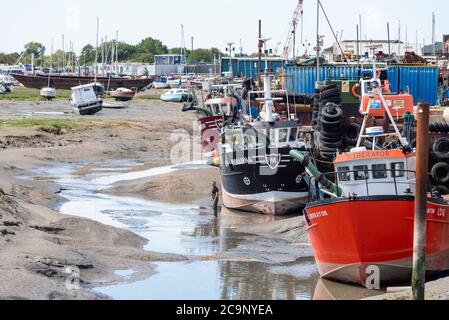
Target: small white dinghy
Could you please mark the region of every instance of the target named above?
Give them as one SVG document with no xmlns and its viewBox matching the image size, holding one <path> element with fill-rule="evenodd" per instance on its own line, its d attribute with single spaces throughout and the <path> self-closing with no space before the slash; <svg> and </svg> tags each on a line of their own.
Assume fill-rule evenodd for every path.
<svg viewBox="0 0 449 320">
<path fill-rule="evenodd" d="M 54 88 L 48 87 L 46 87 L 41 89 L 40 94 L 41 97 L 48 100 L 48 101 L 52 101 L 57 96 L 56 89 Z"/>
<path fill-rule="evenodd" d="M 130 104 L 130 101 L 104 101 L 103 104 L 103 108 L 106 109 L 125 109 L 129 108 Z"/>
</svg>

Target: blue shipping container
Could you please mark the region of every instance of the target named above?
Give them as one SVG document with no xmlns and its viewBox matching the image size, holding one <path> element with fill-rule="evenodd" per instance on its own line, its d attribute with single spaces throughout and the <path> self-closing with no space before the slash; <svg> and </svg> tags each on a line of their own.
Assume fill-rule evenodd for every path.
<svg viewBox="0 0 449 320">
<path fill-rule="evenodd" d="M 252 58 L 222 58 L 221 69 L 222 73 L 226 72 L 230 72 L 232 65 L 233 74 L 240 77 L 255 78 L 258 76 L 258 59 Z M 285 61 L 281 60 L 272 60 L 272 59 L 268 61 L 268 68 L 270 72 L 275 73 L 279 69 L 284 69 L 285 65 Z M 266 63 L 264 59 L 262 59 L 262 70 L 265 70 L 266 66 Z"/>
<path fill-rule="evenodd" d="M 399 90 L 404 92 L 408 89 L 413 96 L 415 105 L 419 102 L 428 103 L 432 105 L 436 105 L 438 100 L 438 76 L 439 72 L 438 67 L 415 67 L 401 66 L 399 69 Z"/>
<path fill-rule="evenodd" d="M 292 94 L 313 94 L 315 90 L 315 85 L 317 81 L 317 73 L 315 67 L 287 67 L 285 71 L 285 78 L 287 90 Z M 320 68 L 320 81 L 341 80 L 349 80 L 358 81 L 358 73 L 357 66 L 324 66 Z"/>
<path fill-rule="evenodd" d="M 388 78 L 390 82 L 391 90 L 395 93 L 409 91 L 414 98 L 414 103 L 422 102 L 436 105 L 438 100 L 438 67 L 429 66 L 390 66 L 388 69 Z M 315 84 L 317 80 L 315 67 L 286 67 L 285 72 L 287 90 L 292 94 L 313 94 L 315 89 Z M 357 81 L 358 77 L 357 66 L 323 66 L 320 72 L 320 81 L 335 80 L 346 80 Z"/>
</svg>

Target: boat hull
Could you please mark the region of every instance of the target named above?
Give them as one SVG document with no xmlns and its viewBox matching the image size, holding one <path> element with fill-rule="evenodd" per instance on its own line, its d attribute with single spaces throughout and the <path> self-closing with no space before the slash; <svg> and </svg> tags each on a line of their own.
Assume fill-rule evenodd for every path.
<svg viewBox="0 0 449 320">
<path fill-rule="evenodd" d="M 127 92 L 125 93 L 112 93 L 110 94 L 115 100 L 123 102 L 131 101 L 135 97 L 135 93 L 133 92 Z"/>
<path fill-rule="evenodd" d="M 229 209 L 254 213 L 259 213 L 271 216 L 277 216 L 289 214 L 298 213 L 306 204 L 308 196 L 308 192 L 300 192 L 296 193 L 292 192 L 268 192 L 259 194 L 241 195 L 230 194 L 223 189 L 223 204 Z"/>
<path fill-rule="evenodd" d="M 277 154 L 263 155 L 267 150 L 246 150 L 244 155 L 240 158 L 235 158 L 235 154 L 231 153 L 224 153 L 223 148 L 220 153 L 221 165 L 221 177 L 223 189 L 223 203 L 226 208 L 259 213 L 272 216 L 300 213 L 309 199 L 309 179 L 304 175 L 305 169 L 299 162 L 293 160 L 288 153 L 290 149 L 279 149 Z"/>
<path fill-rule="evenodd" d="M 414 197 L 380 197 L 368 197 L 351 200 L 342 199 L 325 201 L 308 205 L 305 210 L 305 217 L 309 225 L 308 229 L 320 275 L 325 279 L 333 280 L 367 286 L 367 281 L 372 281 L 372 276 L 376 274 L 381 285 L 386 285 L 410 280 L 412 274 L 414 218 Z M 449 270 L 449 206 L 440 200 L 436 199 L 428 201 L 427 224 L 427 261 L 426 268 L 429 274 L 441 273 Z"/>
<path fill-rule="evenodd" d="M 223 125 L 223 116 L 213 116 L 211 117 L 207 117 L 201 118 L 197 121 L 200 123 L 201 131 L 201 142 L 202 148 L 204 152 L 211 152 L 218 149 L 218 145 L 220 141 L 221 136 L 221 132 Z"/>
<path fill-rule="evenodd" d="M 136 79 L 116 78 L 108 78 L 100 77 L 95 80 L 101 84 L 106 88 L 110 90 L 114 90 L 119 88 L 136 89 L 140 90 L 152 84 L 154 80 L 153 78 Z M 51 88 L 68 90 L 74 87 L 95 82 L 94 77 L 61 76 L 52 76 L 50 82 Z M 24 86 L 28 88 L 40 89 L 48 86 L 48 76 L 35 76 L 12 74 L 12 76 Z"/>
</svg>

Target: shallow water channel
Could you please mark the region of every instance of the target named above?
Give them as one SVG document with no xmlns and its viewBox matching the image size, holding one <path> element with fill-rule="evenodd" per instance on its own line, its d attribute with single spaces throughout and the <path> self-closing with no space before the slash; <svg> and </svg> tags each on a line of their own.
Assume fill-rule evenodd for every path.
<svg viewBox="0 0 449 320">
<path fill-rule="evenodd" d="M 92 169 L 85 176 L 78 176 L 74 174 L 75 167 L 64 166 L 56 170 L 44 170 L 38 173 L 41 179 L 47 177 L 60 185 L 62 189 L 61 196 L 67 200 L 60 208 L 60 213 L 88 218 L 105 224 L 127 229 L 149 240 L 145 249 L 154 252 L 178 254 L 190 257 L 188 262 L 172 262 L 156 263 L 157 274 L 145 280 L 130 283 L 126 281 L 135 272 L 131 270 L 117 270 L 117 274 L 123 278 L 123 284 L 93 289 L 114 299 L 159 300 L 229 300 L 233 299 L 254 300 L 284 299 L 295 300 L 324 299 L 332 298 L 332 290 L 344 294 L 344 298 L 352 298 L 348 293 L 348 288 L 320 281 L 310 247 L 297 246 L 289 242 L 236 232 L 234 227 L 243 223 L 247 225 L 270 222 L 272 218 L 223 210 L 219 218 L 215 218 L 209 209 L 207 201 L 199 199 L 191 204 L 169 204 L 136 197 L 108 195 L 100 192 L 117 182 L 146 178 L 180 170 L 197 170 L 203 168 L 199 164 L 180 167 L 168 167 L 137 171 L 141 164 L 133 161 L 119 161 Z"/>
</svg>

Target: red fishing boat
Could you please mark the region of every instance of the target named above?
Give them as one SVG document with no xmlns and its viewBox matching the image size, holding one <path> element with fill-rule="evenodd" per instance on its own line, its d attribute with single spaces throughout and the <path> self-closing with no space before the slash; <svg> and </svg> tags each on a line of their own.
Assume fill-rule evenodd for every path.
<svg viewBox="0 0 449 320">
<path fill-rule="evenodd" d="M 335 173 L 325 176 L 314 173 L 323 187 L 322 192 L 326 196 L 318 196 L 318 200 L 306 206 L 305 213 L 309 233 L 320 275 L 325 279 L 341 281 L 366 286 L 373 275 L 377 276 L 381 285 L 411 280 L 413 256 L 416 154 L 399 131 L 390 108 L 383 107 L 388 105 L 375 79 L 372 80 L 372 91 L 366 94 L 381 99 L 381 107 L 373 98 L 364 111 L 365 118 L 357 147 L 346 153 L 338 155 L 334 161 Z M 426 269 L 429 274 L 441 273 L 449 270 L 449 203 L 439 194 L 429 188 L 427 206 L 427 262 Z M 394 133 L 384 133 L 382 128 L 366 128 L 373 106 L 382 108 L 381 112 L 387 113 L 395 131 Z M 362 140 L 372 139 L 373 151 L 361 146 Z M 396 145 L 396 147 L 379 148 L 379 142 L 391 142 L 390 146 Z"/>
<path fill-rule="evenodd" d="M 110 96 L 114 98 L 118 101 L 128 101 L 132 100 L 135 96 L 136 92 L 130 89 L 124 88 L 118 88 L 117 90 L 113 91 L 110 92 Z"/>
<path fill-rule="evenodd" d="M 237 102 L 236 98 L 230 97 L 221 97 L 217 98 L 210 98 L 205 101 L 202 107 L 196 106 L 196 101 L 194 101 L 189 104 L 184 105 L 182 112 L 195 111 L 200 125 L 202 150 L 203 150 L 205 154 L 216 151 L 221 137 L 221 132 L 223 125 L 223 118 L 227 115 L 229 116 L 233 106 Z"/>
<path fill-rule="evenodd" d="M 201 132 L 201 142 L 203 151 L 207 153 L 212 151 L 217 150 L 218 143 L 220 142 L 221 132 L 223 125 L 223 115 L 229 115 L 232 109 L 231 106 L 236 104 L 236 98 L 225 97 L 227 98 L 215 98 L 204 101 L 204 109 L 207 111 L 198 118 L 200 124 Z"/>
<path fill-rule="evenodd" d="M 413 251 L 415 170 L 416 157 L 414 153 L 405 154 L 400 150 L 380 151 L 366 150 L 352 152 L 338 156 L 335 162 L 337 182 L 341 191 L 341 196 L 309 204 L 305 211 L 309 226 L 308 230 L 320 274 L 322 278 L 365 285 L 367 280 L 378 267 L 381 284 L 411 280 Z M 428 224 L 427 237 L 427 271 L 432 274 L 449 270 L 449 204 L 442 197 L 429 194 L 427 217 Z"/>
</svg>

